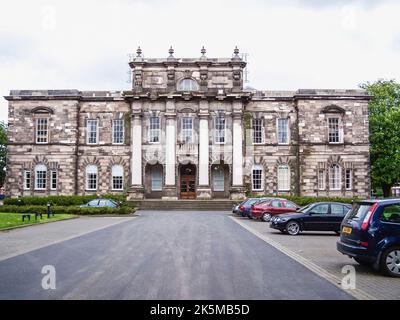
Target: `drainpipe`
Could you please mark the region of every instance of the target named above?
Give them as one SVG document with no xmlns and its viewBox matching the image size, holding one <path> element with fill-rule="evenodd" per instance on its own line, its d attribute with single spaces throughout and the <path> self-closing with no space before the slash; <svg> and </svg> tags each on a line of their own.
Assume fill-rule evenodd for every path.
<svg viewBox="0 0 400 320">
<path fill-rule="evenodd" d="M 79 183 L 78 185 L 78 180 L 79 154 L 78 152 L 79 148 L 79 122 L 81 107 L 79 100 L 78 101 L 77 109 L 76 124 L 76 132 L 75 151 L 75 176 L 74 174 L 75 182 L 75 195 L 78 195 L 78 189 Z"/>
<path fill-rule="evenodd" d="M 297 182 L 296 188 L 297 188 L 296 192 L 299 197 L 301 196 L 301 176 L 300 167 L 301 169 L 300 162 L 300 144 L 299 125 L 299 114 L 298 101 L 295 101 L 296 121 L 296 131 L 297 141 L 296 148 L 296 152 L 297 180 L 296 178 Z"/>
</svg>

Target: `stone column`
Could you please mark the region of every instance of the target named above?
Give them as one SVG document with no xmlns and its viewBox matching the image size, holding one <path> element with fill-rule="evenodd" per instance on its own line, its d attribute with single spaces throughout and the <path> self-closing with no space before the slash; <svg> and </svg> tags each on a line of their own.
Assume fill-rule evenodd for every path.
<svg viewBox="0 0 400 320">
<path fill-rule="evenodd" d="M 163 199 L 170 200 L 177 200 L 177 192 L 176 179 L 177 175 L 176 170 L 176 115 L 174 111 L 174 106 L 172 101 L 167 101 L 166 125 L 165 158 L 165 182 L 164 195 Z"/>
<path fill-rule="evenodd" d="M 141 113 L 137 112 L 138 113 L 133 113 L 131 123 L 131 149 L 132 153 L 131 160 L 131 187 L 129 191 L 129 199 L 133 200 L 136 199 L 143 199 L 144 195 L 144 191 L 142 179 L 142 118 Z"/>
<path fill-rule="evenodd" d="M 198 115 L 200 116 L 199 125 L 199 166 L 198 170 L 199 178 L 199 185 L 197 189 L 197 199 L 210 199 L 212 195 L 212 192 L 210 187 L 209 170 L 209 117 L 208 113 L 202 113 Z"/>
<path fill-rule="evenodd" d="M 242 107 L 242 103 L 233 103 L 233 140 L 232 154 L 233 164 L 232 173 L 232 177 L 231 200 L 237 200 L 245 198 L 245 192 L 243 184 L 243 130 Z"/>
</svg>

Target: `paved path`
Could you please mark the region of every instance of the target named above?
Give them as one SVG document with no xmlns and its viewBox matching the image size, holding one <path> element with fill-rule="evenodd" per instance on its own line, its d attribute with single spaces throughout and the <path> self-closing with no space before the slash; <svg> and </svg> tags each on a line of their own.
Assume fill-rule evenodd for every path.
<svg viewBox="0 0 400 320">
<path fill-rule="evenodd" d="M 46 247 L 0 262 L 0 299 L 25 299 L 29 298 L 46 299 L 351 299 L 351 296 L 269 245 L 233 221 L 226 212 L 160 212 L 142 211 L 140 217 L 66 241 Z M 42 275 L 41 270 L 44 265 L 54 265 L 57 273 L 57 289 L 53 291 L 44 291 L 41 286 Z"/>
</svg>

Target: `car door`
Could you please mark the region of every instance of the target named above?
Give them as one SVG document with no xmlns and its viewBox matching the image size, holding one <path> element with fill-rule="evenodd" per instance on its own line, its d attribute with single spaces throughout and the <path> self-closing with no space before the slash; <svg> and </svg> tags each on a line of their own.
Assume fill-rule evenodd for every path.
<svg viewBox="0 0 400 320">
<path fill-rule="evenodd" d="M 303 220 L 303 224 L 304 230 L 315 231 L 324 231 L 328 230 L 329 223 L 328 218 L 329 220 L 329 204 L 317 204 L 311 208 L 310 209 L 307 214 L 304 218 Z"/>
<path fill-rule="evenodd" d="M 340 231 L 340 227 L 343 220 L 350 208 L 347 207 L 341 204 L 331 204 L 330 207 L 330 214 L 328 218 L 328 225 L 327 227 L 329 231 Z"/>
<path fill-rule="evenodd" d="M 280 200 L 273 200 L 268 207 L 268 211 L 274 215 L 280 214 L 283 213 L 282 209 L 284 209 L 284 206 L 282 201 Z"/>
</svg>

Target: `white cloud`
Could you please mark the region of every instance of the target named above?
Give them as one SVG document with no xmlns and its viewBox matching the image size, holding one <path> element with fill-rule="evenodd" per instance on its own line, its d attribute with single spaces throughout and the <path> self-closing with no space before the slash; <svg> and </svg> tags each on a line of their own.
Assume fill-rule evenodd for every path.
<svg viewBox="0 0 400 320">
<path fill-rule="evenodd" d="M 200 2 L 186 0 L 120 1 L 31 1 L 12 0 L 0 2 L 0 95 L 7 95 L 10 89 L 63 89 L 73 88 L 84 90 L 128 89 L 127 53 L 132 52 L 140 45 L 146 57 L 167 57 L 169 45 L 173 45 L 177 57 L 199 57 L 201 46 L 206 46 L 208 57 L 231 56 L 235 44 L 249 55 L 250 85 L 259 89 L 284 90 L 303 88 L 356 88 L 359 83 L 383 77 L 399 79 L 400 67 L 398 63 L 400 26 L 397 22 L 400 3 L 388 0 L 376 2 L 368 1 L 332 1 L 300 0 L 274 1 L 248 0 L 220 1 L 204 0 Z M 0 99 L 0 119 L 6 119 L 7 115 L 5 99 Z"/>
</svg>

